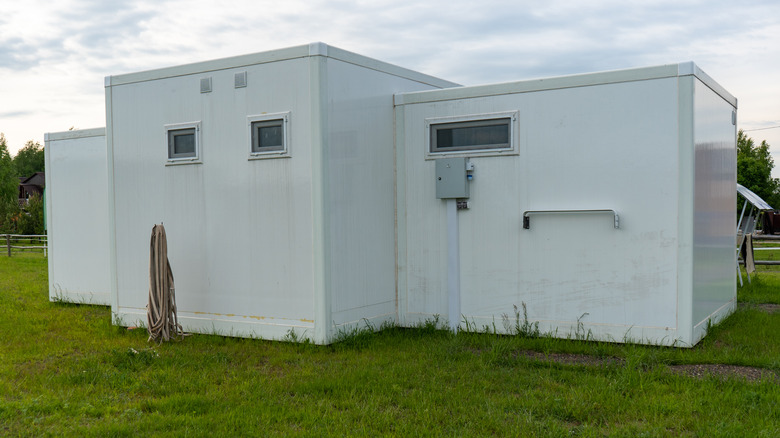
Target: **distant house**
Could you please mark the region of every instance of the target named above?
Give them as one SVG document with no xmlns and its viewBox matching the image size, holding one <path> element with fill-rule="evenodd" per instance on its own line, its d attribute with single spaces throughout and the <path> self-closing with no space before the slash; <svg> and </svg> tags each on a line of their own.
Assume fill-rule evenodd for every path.
<svg viewBox="0 0 780 438">
<path fill-rule="evenodd" d="M 32 176 L 26 177 L 19 177 L 18 201 L 20 207 L 25 205 L 29 202 L 29 198 L 34 195 L 39 195 L 42 199 L 45 186 L 45 172 L 35 172 Z"/>
</svg>

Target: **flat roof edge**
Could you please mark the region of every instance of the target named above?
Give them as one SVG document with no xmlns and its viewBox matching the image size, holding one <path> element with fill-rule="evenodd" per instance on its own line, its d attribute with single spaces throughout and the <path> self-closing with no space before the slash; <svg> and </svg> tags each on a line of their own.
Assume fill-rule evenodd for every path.
<svg viewBox="0 0 780 438">
<path fill-rule="evenodd" d="M 44 142 L 53 141 L 71 139 L 105 136 L 106 134 L 106 128 L 104 127 L 96 128 L 82 129 L 48 133 L 44 134 Z"/>
<path fill-rule="evenodd" d="M 442 88 L 460 87 L 460 84 L 429 75 L 413 70 L 365 56 L 328 45 L 327 56 L 331 58 L 357 65 L 370 69 L 390 74 L 434 86 Z"/>
<path fill-rule="evenodd" d="M 500 95 L 599 85 L 694 75 L 729 102 L 736 107 L 736 99 L 702 71 L 692 62 L 684 63 L 579 74 L 482 85 L 471 86 L 441 90 L 430 90 L 395 94 L 394 99 L 396 105 L 400 105 Z"/>
<path fill-rule="evenodd" d="M 309 56 L 309 44 L 298 46 L 224 58 L 181 65 L 111 76 L 106 78 L 106 87 L 121 85 L 180 76 L 203 73 L 213 71 L 265 63 L 299 58 Z"/>
<path fill-rule="evenodd" d="M 458 84 L 368 57 L 331 46 L 321 42 L 317 42 L 309 44 L 243 55 L 137 72 L 105 77 L 105 87 L 197 74 L 215 71 L 314 56 L 324 56 L 401 77 L 439 87 L 449 87 L 460 86 Z"/>
<path fill-rule="evenodd" d="M 693 62 L 680 63 L 680 74 L 681 76 L 685 74 L 694 76 L 713 91 L 730 104 L 736 109 L 738 106 L 738 99 L 730 93 L 702 70 Z"/>
</svg>

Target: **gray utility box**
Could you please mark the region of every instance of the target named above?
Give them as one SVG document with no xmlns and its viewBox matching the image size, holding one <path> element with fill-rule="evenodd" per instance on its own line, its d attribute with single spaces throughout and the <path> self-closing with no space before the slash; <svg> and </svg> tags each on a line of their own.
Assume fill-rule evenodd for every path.
<svg viewBox="0 0 780 438">
<path fill-rule="evenodd" d="M 441 158 L 435 160 L 436 172 L 436 195 L 438 199 L 465 198 L 469 198 L 469 187 L 466 168 L 467 162 L 467 157 L 457 157 L 453 158 Z"/>
</svg>

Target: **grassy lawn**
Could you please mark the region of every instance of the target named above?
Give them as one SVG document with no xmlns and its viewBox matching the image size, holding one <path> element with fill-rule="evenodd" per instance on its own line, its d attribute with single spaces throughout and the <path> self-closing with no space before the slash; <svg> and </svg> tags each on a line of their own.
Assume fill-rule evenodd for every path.
<svg viewBox="0 0 780 438">
<path fill-rule="evenodd" d="M 718 375 L 695 377 L 673 372 L 679 364 L 721 364 L 756 367 L 772 373 L 780 371 L 780 312 L 766 311 L 759 303 L 780 303 L 780 267 L 762 268 L 738 294 L 744 305 L 693 349 L 682 349 L 462 333 L 456 336 L 434 328 L 432 323 L 415 329 L 389 328 L 379 333 L 360 333 L 330 347 L 197 335 L 163 345 L 147 343 L 146 331 L 112 327 L 109 308 L 47 302 L 46 261 L 39 253 L 0 258 L 0 436 L 318 436 L 322 435 L 467 436 L 780 436 L 780 385 L 771 377 L 755 380 Z M 549 359 L 558 357 L 588 358 L 581 362 Z"/>
</svg>

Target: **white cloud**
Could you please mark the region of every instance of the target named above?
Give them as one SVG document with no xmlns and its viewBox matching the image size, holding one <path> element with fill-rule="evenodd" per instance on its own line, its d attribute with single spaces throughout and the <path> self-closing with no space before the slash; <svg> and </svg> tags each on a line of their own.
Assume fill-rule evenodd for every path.
<svg viewBox="0 0 780 438">
<path fill-rule="evenodd" d="M 679 62 L 693 60 L 740 100 L 740 127 L 751 128 L 780 125 L 780 91 L 776 72 L 780 70 L 780 4 L 773 0 L 740 2 L 714 1 L 669 1 L 637 2 L 624 0 L 566 1 L 409 1 L 241 0 L 223 3 L 203 0 L 133 1 L 69 0 L 55 2 L 31 0 L 4 5 L 0 21 L 0 125 L 14 150 L 31 138 L 42 142 L 43 132 L 104 125 L 103 76 L 255 52 L 318 41 L 465 84 L 474 84 Z M 756 139 L 766 139 L 780 152 L 780 129 L 753 132 Z"/>
</svg>

